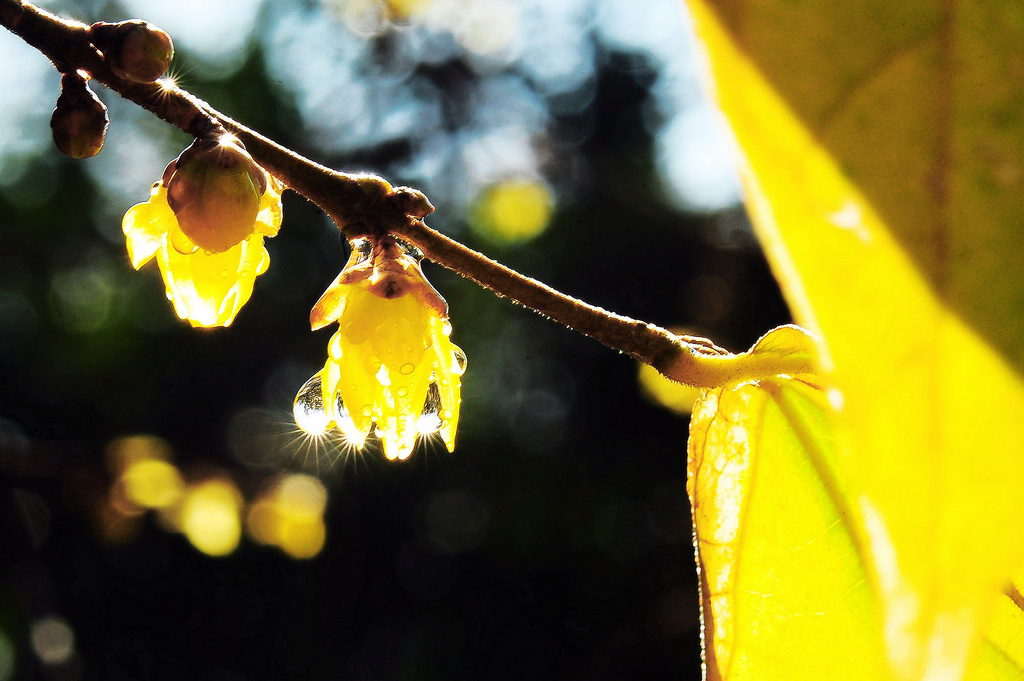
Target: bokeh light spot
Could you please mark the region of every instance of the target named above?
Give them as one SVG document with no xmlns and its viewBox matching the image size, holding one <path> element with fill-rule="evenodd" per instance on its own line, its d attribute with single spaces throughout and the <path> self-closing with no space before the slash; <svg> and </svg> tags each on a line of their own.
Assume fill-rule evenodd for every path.
<svg viewBox="0 0 1024 681">
<path fill-rule="evenodd" d="M 299 559 L 306 559 L 314 557 L 321 551 L 326 539 L 326 529 L 322 518 L 293 518 L 281 528 L 279 547 L 292 558 Z"/>
<path fill-rule="evenodd" d="M 55 321 L 72 332 L 87 333 L 98 331 L 109 323 L 119 286 L 112 263 L 101 254 L 90 254 L 90 263 L 57 272 L 51 282 L 51 310 Z"/>
<path fill-rule="evenodd" d="M 59 665 L 68 661 L 74 653 L 75 645 L 75 637 L 71 628 L 64 619 L 54 616 L 47 616 L 33 622 L 30 628 L 30 638 L 33 651 L 42 662 L 47 665 Z"/>
<path fill-rule="evenodd" d="M 277 498 L 280 505 L 296 515 L 314 517 L 318 517 L 322 515 L 326 506 L 327 494 L 323 484 L 317 479 L 308 475 L 294 474 L 286 477 L 278 489 Z"/>
<path fill-rule="evenodd" d="M 473 225 L 479 233 L 494 240 L 510 244 L 524 242 L 537 236 L 548 226 L 552 211 L 553 199 L 552 194 L 542 182 L 531 180 L 512 180 L 494 185 L 485 191 L 479 199 L 474 214 Z"/>
<path fill-rule="evenodd" d="M 162 460 L 151 459 L 135 462 L 129 465 L 121 477 L 125 493 L 129 500 L 141 507 L 155 509 L 170 507 L 179 499 L 183 490 L 183 484 L 180 474 L 174 465 Z"/>
<path fill-rule="evenodd" d="M 397 20 L 405 20 L 424 13 L 432 4 L 432 0 L 389 0 L 386 4 L 388 12 L 392 19 Z"/>
<path fill-rule="evenodd" d="M 171 458 L 172 452 L 170 445 L 164 439 L 151 435 L 143 434 L 120 437 L 113 440 L 107 445 L 106 454 L 108 466 L 113 473 L 120 474 L 128 468 L 131 464 L 147 460 L 161 460 L 166 461 Z"/>
<path fill-rule="evenodd" d="M 240 493 L 231 481 L 223 479 L 211 479 L 198 484 L 188 490 L 177 515 L 178 526 L 193 545 L 202 552 L 212 556 L 222 556 L 230 554 L 238 546 L 241 536 L 240 508 L 242 504 Z"/>
<path fill-rule="evenodd" d="M 283 478 L 278 484 L 263 495 L 251 506 L 247 515 L 246 528 L 251 538 L 259 542 L 277 547 L 293 558 L 306 559 L 316 556 L 322 550 L 326 537 L 326 529 L 322 517 L 327 501 L 327 491 L 317 478 L 302 474 L 291 474 Z"/>
</svg>

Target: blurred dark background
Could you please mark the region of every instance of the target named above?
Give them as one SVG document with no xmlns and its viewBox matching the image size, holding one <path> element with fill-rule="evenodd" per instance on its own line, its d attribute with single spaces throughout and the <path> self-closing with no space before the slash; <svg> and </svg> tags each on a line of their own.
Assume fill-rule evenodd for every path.
<svg viewBox="0 0 1024 681">
<path fill-rule="evenodd" d="M 233 326 L 195 331 L 175 318 L 153 263 L 134 273 L 124 252 L 119 218 L 190 140 L 97 86 L 112 115 L 106 148 L 95 160 L 72 161 L 53 151 L 47 124 L 59 79 L 43 58 L 5 33 L 0 36 L 0 681 L 15 679 L 610 679 L 699 679 L 698 603 L 685 486 L 687 416 L 659 404 L 632 361 L 427 263 L 427 275 L 449 301 L 455 341 L 469 355 L 457 451 L 427 441 L 405 463 L 386 463 L 378 450 L 354 453 L 299 437 L 289 416 L 294 392 L 323 363 L 330 331 L 309 332 L 308 311 L 346 259 L 342 238 L 316 208 L 287 193 L 282 233 L 267 243 L 273 262 Z M 738 351 L 789 316 L 741 212 L 728 152 L 699 93 L 687 21 L 676 3 L 495 1 L 137 2 L 46 3 L 49 8 L 88 21 L 143 17 L 170 31 L 178 46 L 174 75 L 188 88 L 229 114 L 321 162 L 346 170 L 369 170 L 424 190 L 438 207 L 429 224 L 556 288 L 622 314 L 706 335 Z"/>
</svg>

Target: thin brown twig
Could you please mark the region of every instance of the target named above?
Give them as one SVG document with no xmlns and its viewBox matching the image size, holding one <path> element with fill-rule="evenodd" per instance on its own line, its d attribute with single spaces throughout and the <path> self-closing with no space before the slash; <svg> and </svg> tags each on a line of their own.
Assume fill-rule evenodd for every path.
<svg viewBox="0 0 1024 681">
<path fill-rule="evenodd" d="M 237 135 L 257 162 L 286 185 L 323 209 L 349 237 L 370 232 L 394 234 L 421 247 L 426 257 L 519 304 L 650 365 L 676 381 L 700 387 L 716 387 L 735 380 L 804 373 L 816 370 L 807 360 L 788 361 L 729 354 L 703 338 L 676 335 L 661 327 L 609 312 L 566 295 L 506 267 L 426 226 L 421 218 L 433 209 L 424 195 L 406 188 L 394 189 L 379 177 L 337 172 L 304 157 L 232 119 L 168 80 L 145 85 L 121 78 L 107 65 L 101 52 L 91 43 L 87 26 L 55 16 L 22 0 L 0 0 L 0 24 L 40 51 L 62 72 L 78 70 L 190 135 L 199 136 L 219 125 Z"/>
</svg>

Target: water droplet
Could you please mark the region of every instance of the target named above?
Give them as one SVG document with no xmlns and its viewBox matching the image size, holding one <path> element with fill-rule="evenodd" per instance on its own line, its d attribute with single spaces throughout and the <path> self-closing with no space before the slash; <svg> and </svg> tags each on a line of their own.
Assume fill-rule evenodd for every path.
<svg viewBox="0 0 1024 681">
<path fill-rule="evenodd" d="M 297 393 L 293 406 L 293 417 L 298 427 L 305 433 L 316 436 L 324 435 L 329 429 L 329 418 L 324 407 L 322 387 L 322 380 L 319 373 L 306 381 Z"/>
<path fill-rule="evenodd" d="M 464 352 L 457 346 L 453 346 L 453 362 L 450 369 L 451 372 L 456 375 L 460 375 L 464 374 L 467 366 L 468 360 Z"/>
<path fill-rule="evenodd" d="M 415 365 L 411 363 L 404 363 L 400 368 L 400 373 L 404 375 L 408 375 L 412 374 L 415 370 Z"/>
<path fill-rule="evenodd" d="M 369 239 L 362 237 L 351 239 L 349 243 L 352 250 L 349 263 L 351 265 L 359 264 L 368 260 L 372 257 L 372 253 L 373 247 L 372 243 Z"/>
<path fill-rule="evenodd" d="M 449 320 L 445 319 L 442 324 L 442 332 L 445 336 L 449 336 L 452 332 L 452 326 Z"/>
<path fill-rule="evenodd" d="M 361 344 L 367 340 L 369 335 L 367 326 L 364 322 L 358 321 L 351 321 L 345 327 L 345 334 L 349 342 L 355 345 Z"/>
<path fill-rule="evenodd" d="M 427 397 L 423 402 L 423 410 L 416 422 L 416 432 L 422 435 L 428 435 L 436 432 L 441 429 L 441 418 L 440 414 L 441 404 L 441 392 L 437 388 L 437 383 L 431 383 L 429 388 L 427 388 Z"/>
<path fill-rule="evenodd" d="M 395 242 L 401 249 L 404 254 L 412 257 L 418 261 L 422 260 L 423 254 L 421 250 L 416 246 L 401 239 L 395 238 Z"/>
<path fill-rule="evenodd" d="M 358 429 L 348 409 L 344 403 L 339 392 L 336 403 L 337 423 L 337 427 L 344 436 L 348 443 L 358 448 L 362 448 L 366 438 Z"/>
<path fill-rule="evenodd" d="M 348 408 L 344 403 L 340 394 L 340 392 L 336 399 L 336 412 L 339 418 L 350 418 L 350 414 Z"/>
<path fill-rule="evenodd" d="M 373 411 L 371 405 L 368 404 L 363 407 L 362 412 L 361 412 L 364 417 L 368 417 L 372 416 Z"/>
<path fill-rule="evenodd" d="M 228 270 L 227 269 L 223 269 L 220 274 L 222 278 L 227 278 L 230 274 Z"/>
<path fill-rule="evenodd" d="M 170 243 L 175 250 L 183 255 L 191 255 L 199 250 L 198 246 L 178 228 L 175 228 L 170 230 Z"/>
<path fill-rule="evenodd" d="M 409 391 L 407 387 L 406 386 L 402 386 L 397 389 L 397 395 L 400 397 L 405 397 L 408 395 Z"/>
<path fill-rule="evenodd" d="M 440 412 L 442 404 L 441 400 L 440 391 L 436 383 L 432 382 L 429 386 L 421 415 L 417 418 L 416 427 L 417 432 L 421 435 L 426 435 L 434 433 L 440 430 L 443 421 Z"/>
</svg>

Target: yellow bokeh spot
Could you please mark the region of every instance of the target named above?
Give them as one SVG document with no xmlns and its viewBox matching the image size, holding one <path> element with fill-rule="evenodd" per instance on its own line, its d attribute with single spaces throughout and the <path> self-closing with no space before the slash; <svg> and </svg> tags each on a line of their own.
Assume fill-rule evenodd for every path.
<svg viewBox="0 0 1024 681">
<path fill-rule="evenodd" d="M 553 207 L 553 197 L 549 189 L 541 182 L 532 180 L 513 180 L 493 185 L 479 197 L 474 213 L 473 227 L 484 236 L 500 242 L 509 243 L 518 243 L 534 238 L 546 229 L 549 223 Z"/>
<path fill-rule="evenodd" d="M 326 536 L 326 529 L 323 521 L 320 517 L 294 518 L 282 525 L 279 542 L 279 547 L 290 556 L 297 559 L 308 559 L 317 555 L 323 547 Z"/>
<path fill-rule="evenodd" d="M 406 20 L 425 13 L 432 3 L 432 0 L 389 0 L 384 4 L 389 17 L 394 20 Z"/>
<path fill-rule="evenodd" d="M 249 535 L 256 541 L 277 547 L 295 559 L 308 559 L 318 554 L 325 543 L 326 530 L 322 517 L 327 501 L 327 491 L 319 480 L 308 475 L 294 474 L 284 478 L 249 508 L 246 525 Z"/>
<path fill-rule="evenodd" d="M 106 454 L 108 466 L 112 472 L 120 474 L 136 463 L 149 460 L 168 461 L 172 455 L 171 446 L 164 440 L 154 435 L 132 435 L 114 439 L 107 445 Z"/>
<path fill-rule="evenodd" d="M 661 406 L 681 414 L 690 414 L 696 401 L 704 393 L 701 389 L 679 384 L 666 377 L 649 365 L 640 363 L 639 368 L 638 379 L 644 395 L 647 399 Z"/>
<path fill-rule="evenodd" d="M 156 509 L 168 507 L 177 502 L 183 492 L 183 482 L 176 467 L 166 461 L 155 459 L 132 462 L 121 475 L 124 493 L 129 500 L 140 507 Z"/>
<path fill-rule="evenodd" d="M 276 498 L 279 506 L 298 516 L 321 517 L 326 506 L 327 496 L 326 490 L 323 485 L 318 479 L 308 475 L 295 474 L 287 476 L 277 489 Z"/>
<path fill-rule="evenodd" d="M 211 479 L 200 483 L 188 489 L 178 511 L 176 520 L 179 528 L 197 549 L 211 556 L 223 556 L 229 554 L 238 546 L 241 536 L 240 508 L 242 504 L 241 496 L 232 482 L 222 479 Z"/>
</svg>

